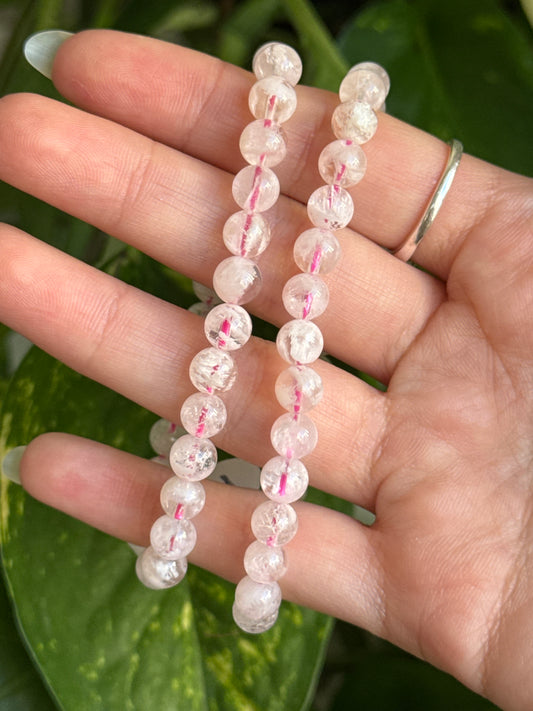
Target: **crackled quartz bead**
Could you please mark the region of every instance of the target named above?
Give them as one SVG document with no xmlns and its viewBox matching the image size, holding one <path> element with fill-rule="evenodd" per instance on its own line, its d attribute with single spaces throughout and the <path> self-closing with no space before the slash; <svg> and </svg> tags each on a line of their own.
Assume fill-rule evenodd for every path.
<svg viewBox="0 0 533 711">
<path fill-rule="evenodd" d="M 206 496 L 204 487 L 198 482 L 185 480 L 174 476 L 165 483 L 162 488 L 160 494 L 160 499 L 163 511 L 170 517 L 178 520 L 194 518 L 204 507 Z"/>
<path fill-rule="evenodd" d="M 323 313 L 327 307 L 329 300 L 329 291 L 327 286 L 323 280 L 318 276 L 306 273 L 302 273 L 291 277 L 286 283 L 282 292 L 282 298 L 285 308 L 290 315 L 297 319 L 314 319 Z"/>
<path fill-rule="evenodd" d="M 180 520 L 164 515 L 156 520 L 152 526 L 150 534 L 150 542 L 154 552 L 162 558 L 168 560 L 176 560 L 187 556 L 192 550 L 196 544 L 197 536 L 196 530 L 192 522 L 186 519 Z"/>
<path fill-rule="evenodd" d="M 223 240 L 225 245 L 230 252 L 235 255 L 244 257 L 253 258 L 261 254 L 269 246 L 271 235 L 270 228 L 266 220 L 259 214 L 252 214 L 244 211 L 240 211 L 230 216 L 226 222 L 223 229 Z"/>
<path fill-rule="evenodd" d="M 261 583 L 270 583 L 279 580 L 285 573 L 287 569 L 286 558 L 283 548 L 275 546 L 269 546 L 259 541 L 255 541 L 250 544 L 245 552 L 244 559 L 244 567 L 247 574 L 252 580 Z"/>
<path fill-rule="evenodd" d="M 258 166 L 249 165 L 238 172 L 235 177 L 232 184 L 232 192 L 235 202 L 244 210 L 252 212 L 264 212 L 274 205 L 278 198 L 280 193 L 280 186 L 279 181 L 276 175 L 271 169 Z"/>
<path fill-rule="evenodd" d="M 276 341 L 278 352 L 283 359 L 292 364 L 308 364 L 314 362 L 321 354 L 323 347 L 323 337 L 321 331 L 313 322 L 301 319 L 295 319 L 284 324 L 279 330 Z"/>
<path fill-rule="evenodd" d="M 343 228 L 349 223 L 352 218 L 354 210 L 353 200 L 350 195 L 346 190 L 335 185 L 324 185 L 313 192 L 310 197 L 307 204 L 307 210 L 310 221 L 318 228 L 326 228 L 335 230 Z"/>
<path fill-rule="evenodd" d="M 263 491 L 270 500 L 280 503 L 291 503 L 301 498 L 306 492 L 309 482 L 309 478 L 307 469 L 303 463 L 298 459 L 289 459 L 279 456 L 271 459 L 265 464 L 261 472 L 260 479 L 260 484 Z"/>
<path fill-rule="evenodd" d="M 269 120 L 259 119 L 248 124 L 241 133 L 239 145 L 243 158 L 252 165 L 258 165 L 269 168 L 277 165 L 285 158 L 287 150 L 286 143 L 281 129 L 279 125 Z"/>
<path fill-rule="evenodd" d="M 388 74 L 386 70 L 380 65 L 374 62 L 370 61 L 364 61 L 352 66 L 349 72 L 364 70 L 370 71 L 378 75 L 382 81 L 385 87 L 386 95 L 388 95 L 390 88 L 390 79 Z"/>
<path fill-rule="evenodd" d="M 167 457 L 173 443 L 184 433 L 184 429 L 165 419 L 159 419 L 151 427 L 149 435 L 149 440 L 152 447 L 157 454 Z"/>
<path fill-rule="evenodd" d="M 170 467 L 177 476 L 190 481 L 199 481 L 209 476 L 215 469 L 217 462 L 217 450 L 213 443 L 208 439 L 200 439 L 190 435 L 184 435 L 173 444 L 169 456 Z"/>
<path fill-rule="evenodd" d="M 295 536 L 298 526 L 297 516 L 293 507 L 288 504 L 278 503 L 271 501 L 265 501 L 256 508 L 253 513 L 251 519 L 251 524 L 252 530 L 256 538 L 263 543 L 269 546 L 281 546 L 285 545 Z"/>
<path fill-rule="evenodd" d="M 208 314 L 212 307 L 206 303 L 202 302 L 197 302 L 188 307 L 188 311 L 204 318 Z"/>
<path fill-rule="evenodd" d="M 209 308 L 221 303 L 220 298 L 218 297 L 213 289 L 193 280 L 192 284 L 193 290 L 195 294 L 203 304 L 204 302 Z"/>
<path fill-rule="evenodd" d="M 295 418 L 292 414 L 288 413 L 277 418 L 273 424 L 271 430 L 271 441 L 274 448 L 279 455 L 286 458 L 295 458 L 299 459 L 307 455 L 315 449 L 318 439 L 318 434 L 316 426 L 310 417 L 304 414 Z"/>
<path fill-rule="evenodd" d="M 271 628 L 276 622 L 281 602 L 281 591 L 277 583 L 257 583 L 247 576 L 237 585 L 233 607 L 233 618 L 237 625 L 244 631 L 250 633 L 261 633 Z"/>
<path fill-rule="evenodd" d="M 376 71 L 371 67 L 371 63 L 366 63 L 353 66 L 341 83 L 339 90 L 339 97 L 342 103 L 351 100 L 355 100 L 368 103 L 374 109 L 379 109 L 383 104 L 386 98 L 390 86 L 390 82 L 386 76 L 386 72 L 380 67 L 381 71 Z"/>
<path fill-rule="evenodd" d="M 307 366 L 299 365 L 293 365 L 281 372 L 278 376 L 275 385 L 275 391 L 276 397 L 281 406 L 294 415 L 298 415 L 313 408 L 321 401 L 323 393 L 323 387 L 322 380 L 316 371 Z"/>
<path fill-rule="evenodd" d="M 351 140 L 358 144 L 362 144 L 371 139 L 377 130 L 378 120 L 376 114 L 367 102 L 361 102 L 353 100 L 338 105 L 334 111 L 332 117 L 332 129 L 335 135 L 338 139 Z"/>
<path fill-rule="evenodd" d="M 338 240 L 334 233 L 330 230 L 315 228 L 311 228 L 301 233 L 296 240 L 294 244 L 293 253 L 296 264 L 302 271 L 314 274 L 326 274 L 331 272 L 337 264 L 341 255 L 341 248 Z"/>
<path fill-rule="evenodd" d="M 254 55 L 252 63 L 252 68 L 253 72 L 258 79 L 271 76 L 279 76 L 293 86 L 297 84 L 301 77 L 302 73 L 302 62 L 297 52 L 290 46 L 282 43 L 274 42 L 270 42 L 258 48 Z"/>
<path fill-rule="evenodd" d="M 237 374 L 237 367 L 232 357 L 229 353 L 213 347 L 202 350 L 195 355 L 190 364 L 189 371 L 189 376 L 192 384 L 201 392 L 207 393 L 211 394 L 215 392 L 224 392 L 229 390 L 235 382 Z"/>
<path fill-rule="evenodd" d="M 169 588 L 179 583 L 184 578 L 187 571 L 187 562 L 186 558 L 182 558 L 175 560 L 166 560 L 157 555 L 151 547 L 147 547 L 138 557 L 136 563 L 136 572 L 139 579 L 146 587 L 157 590 Z"/>
<path fill-rule="evenodd" d="M 220 304 L 212 309 L 207 315 L 205 319 L 204 328 L 206 336 L 209 342 L 215 347 L 225 351 L 232 351 L 241 348 L 250 338 L 252 331 L 252 322 L 248 312 L 239 305 L 225 304 Z"/>
<path fill-rule="evenodd" d="M 265 119 L 278 123 L 282 123 L 286 121 L 292 116 L 296 109 L 297 103 L 296 93 L 293 87 L 281 78 L 276 76 L 270 76 L 256 82 L 252 87 L 249 94 L 249 107 L 252 114 L 256 119 Z"/>
<path fill-rule="evenodd" d="M 217 265 L 213 277 L 213 284 L 216 292 L 223 301 L 230 304 L 242 304 L 247 303 L 253 299 L 259 294 L 262 284 L 261 272 L 255 262 L 245 257 L 237 256 L 232 256 L 223 260 Z"/>
<path fill-rule="evenodd" d="M 225 426 L 227 415 L 226 409 L 224 403 L 218 396 L 204 393 L 195 393 L 187 398 L 184 402 L 181 409 L 180 415 L 182 423 L 187 432 L 197 438 L 209 438 L 219 433 Z"/>
<path fill-rule="evenodd" d="M 359 145 L 349 140 L 339 139 L 328 144 L 322 151 L 318 160 L 318 166 L 321 176 L 326 183 L 332 185 L 338 185 L 343 188 L 347 188 L 356 184 L 363 178 L 366 170 L 367 160 L 364 152 Z"/>
</svg>

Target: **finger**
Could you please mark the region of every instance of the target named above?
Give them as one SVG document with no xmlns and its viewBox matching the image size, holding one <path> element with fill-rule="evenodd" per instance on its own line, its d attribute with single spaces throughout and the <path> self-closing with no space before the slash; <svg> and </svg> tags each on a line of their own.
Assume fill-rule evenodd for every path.
<svg viewBox="0 0 533 711">
<path fill-rule="evenodd" d="M 5 264 L 4 277 L 0 282 L 0 320 L 21 333 L 72 368 L 109 387 L 165 418 L 176 422 L 183 401 L 193 390 L 187 375 L 190 361 L 197 352 L 207 346 L 201 318 L 125 284 L 10 227 L 0 234 L 0 250 Z M 384 407 L 382 395 L 360 380 L 321 360 L 315 365 L 325 384 L 325 397 L 312 414 L 320 433 L 320 443 L 306 461 L 315 486 L 367 506 L 373 500 L 376 484 L 370 476 L 370 467 L 383 425 Z M 228 412 L 226 429 L 214 440 L 221 448 L 248 461 L 261 465 L 274 454 L 270 444 L 269 433 L 273 422 L 282 412 L 274 397 L 274 380 L 284 367 L 274 344 L 253 338 L 235 357 L 239 371 L 236 384 L 224 397 Z M 330 452 L 340 450 L 332 466 Z M 343 448 L 336 447 L 342 436 Z"/>
<path fill-rule="evenodd" d="M 233 172 L 243 166 L 237 147 L 239 135 L 250 116 L 246 99 L 253 78 L 241 70 L 191 50 L 144 37 L 100 31 L 77 34 L 61 47 L 54 64 L 53 78 L 57 87 L 68 99 L 92 112 L 108 117 L 156 139 Z M 357 205 L 352 227 L 370 239 L 393 250 L 399 246 L 419 221 L 443 171 L 449 148 L 434 137 L 383 114 L 376 135 L 365 147 L 368 159 L 368 170 L 364 180 L 351 190 Z M 432 272 L 445 279 L 455 255 L 471 227 L 480 221 L 488 208 L 487 194 L 494 190 L 503 172 L 466 155 L 438 218 L 417 254 L 417 261 Z M 289 155 L 277 171 L 287 194 L 305 203 L 311 191 L 321 183 L 316 166 L 319 153 L 332 138 L 330 116 L 339 99 L 334 94 L 301 87 L 298 93 L 299 103 L 297 113 L 287 125 Z"/>
<path fill-rule="evenodd" d="M 171 267 L 203 283 L 211 283 L 214 268 L 227 254 L 221 238 L 222 225 L 236 207 L 231 196 L 231 175 L 175 151 L 120 126 L 60 104 L 35 96 L 10 96 L 0 101 L 0 178 L 132 244 Z M 386 383 L 400 357 L 425 326 L 428 319 L 445 297 L 442 284 L 420 270 L 413 270 L 372 243 L 346 230 L 339 233 L 344 253 L 341 267 L 325 278 L 332 292 L 328 313 L 316 322 L 323 329 L 327 351 L 335 356 Z M 250 307 L 256 314 L 278 325 L 288 320 L 280 296 L 286 279 L 296 272 L 289 246 L 298 233 L 309 227 L 304 206 L 282 197 L 269 217 L 274 229 L 274 241 L 260 261 L 266 287 Z"/>
<path fill-rule="evenodd" d="M 30 442 L 21 463 L 21 477 L 24 487 L 32 496 L 113 536 L 141 545 L 148 545 L 151 523 L 161 515 L 159 492 L 162 485 L 172 474 L 165 467 L 104 445 L 68 435 L 47 434 Z M 286 548 L 289 563 L 287 573 L 280 582 L 285 598 L 363 626 L 377 633 L 381 632 L 382 616 L 379 576 L 369 530 L 349 517 L 328 509 L 299 502 L 296 506 L 300 526 L 297 535 Z M 205 509 L 193 520 L 198 532 L 198 541 L 190 557 L 193 562 L 235 583 L 244 575 L 242 562 L 245 549 L 253 539 L 250 524 L 251 512 L 264 498 L 263 493 L 205 481 L 207 495 Z"/>
</svg>

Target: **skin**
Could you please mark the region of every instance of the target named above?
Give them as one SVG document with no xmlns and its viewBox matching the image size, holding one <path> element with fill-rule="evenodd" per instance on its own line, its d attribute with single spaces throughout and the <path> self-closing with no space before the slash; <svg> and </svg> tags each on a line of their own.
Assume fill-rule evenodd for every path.
<svg viewBox="0 0 533 711">
<path fill-rule="evenodd" d="M 449 151 L 445 143 L 383 114 L 376 135 L 365 147 L 369 165 L 365 178 L 351 190 L 357 208 L 351 226 L 339 232 L 343 262 L 326 280 L 332 297 L 326 315 L 318 319 L 328 352 L 389 385 L 385 394 L 323 361 L 316 363 L 325 385 L 325 398 L 312 414 L 320 433 L 318 448 L 306 460 L 313 485 L 375 511 L 377 523 L 369 529 L 346 516 L 305 503 L 296 504 L 301 528 L 288 548 L 290 564 L 282 583 L 284 597 L 360 625 L 443 669 L 505 709 L 520 711 L 533 707 L 533 526 L 531 512 L 533 390 L 533 182 L 465 155 L 444 205 L 414 257 L 424 272 L 402 262 L 380 247 L 395 249 L 416 224 L 442 172 Z M 244 165 L 237 149 L 239 134 L 250 119 L 246 101 L 253 76 L 190 50 L 149 39 L 91 30 L 70 38 L 59 50 L 53 68 L 54 85 L 77 108 L 32 95 L 12 95 L 0 99 L 0 178 L 114 235 L 194 279 L 209 284 L 214 267 L 227 254 L 220 237 L 224 221 L 236 208 L 231 197 L 231 176 Z M 200 318 L 121 283 L 7 225 L 0 225 L 0 320 L 74 368 L 172 421 L 191 389 L 186 374 L 191 357 L 205 345 Z M 158 492 L 166 475 L 158 465 L 73 436 L 50 432 L 29 443 L 21 465 L 22 483 L 30 494 L 119 538 L 146 545 L 150 524 L 159 514 Z M 290 152 L 277 171 L 284 193 L 269 215 L 275 236 L 261 260 L 265 288 L 248 309 L 278 325 L 286 320 L 280 296 L 284 281 L 296 271 L 288 244 L 309 225 L 304 206 L 309 193 L 321 184 L 315 165 L 321 148 L 332 139 L 328 118 L 338 101 L 334 95 L 301 86 L 297 112 L 285 126 Z M 238 356 L 239 378 L 225 398 L 230 421 L 215 443 L 234 454 L 261 465 L 273 454 L 266 434 L 280 409 L 273 396 L 274 380 L 284 365 L 271 344 L 253 338 Z M 197 519 L 199 537 L 190 560 L 236 582 L 243 576 L 242 555 L 252 538 L 248 519 L 263 494 L 207 482 L 207 505 Z"/>
</svg>

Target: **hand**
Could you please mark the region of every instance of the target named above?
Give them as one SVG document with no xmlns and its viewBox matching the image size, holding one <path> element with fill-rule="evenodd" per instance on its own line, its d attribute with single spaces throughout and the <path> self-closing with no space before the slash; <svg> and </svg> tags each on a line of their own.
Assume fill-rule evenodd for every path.
<svg viewBox="0 0 533 711">
<path fill-rule="evenodd" d="M 301 528 L 289 548 L 290 567 L 282 582 L 285 597 L 363 626 L 444 669 L 508 710 L 532 707 L 531 652 L 533 621 L 531 486 L 533 378 L 531 182 L 465 155 L 441 212 L 415 255 L 423 271 L 401 262 L 381 247 L 396 248 L 421 215 L 446 161 L 448 148 L 438 140 L 383 114 L 376 136 L 366 146 L 368 174 L 352 191 L 357 209 L 350 229 L 341 232 L 343 263 L 327 281 L 332 295 L 327 315 L 318 320 L 329 353 L 389 385 L 385 394 L 326 362 L 317 363 L 325 385 L 325 399 L 312 414 L 321 435 L 315 452 L 306 459 L 313 485 L 376 512 L 376 523 L 369 529 L 347 516 L 306 503 L 296 504 Z M 220 236 L 223 222 L 236 209 L 231 196 L 231 177 L 242 165 L 237 138 L 251 118 L 246 105 L 250 74 L 189 50 L 143 38 L 100 31 L 77 34 L 59 49 L 53 75 L 56 86 L 78 109 L 33 95 L 6 96 L 0 102 L 0 178 L 112 234 L 198 281 L 209 283 L 216 264 L 227 255 Z M 206 344 L 198 317 L 125 285 L 7 225 L 0 226 L 0 319 L 64 362 L 172 421 L 192 387 L 185 376 L 191 357 Z M 34 496 L 120 538 L 146 545 L 150 525 L 159 514 L 158 491 L 167 474 L 159 466 L 93 442 L 51 433 L 31 442 L 21 462 L 22 485 Z M 295 270 L 288 245 L 307 226 L 306 197 L 321 183 L 316 170 L 317 153 L 332 139 L 328 119 L 338 99 L 329 93 L 301 87 L 297 112 L 286 126 L 290 153 L 277 171 L 285 193 L 270 214 L 276 237 L 260 262 L 266 287 L 252 306 L 254 313 L 279 325 L 286 320 L 280 297 L 282 286 Z M 216 443 L 237 456 L 262 465 L 272 454 L 267 433 L 279 410 L 273 395 L 274 378 L 283 366 L 272 344 L 254 339 L 241 351 L 237 384 L 225 397 L 230 421 Z M 190 560 L 234 581 L 243 576 L 242 555 L 251 538 L 249 517 L 262 493 L 209 483 L 207 505 L 197 520 L 199 538 Z"/>
</svg>

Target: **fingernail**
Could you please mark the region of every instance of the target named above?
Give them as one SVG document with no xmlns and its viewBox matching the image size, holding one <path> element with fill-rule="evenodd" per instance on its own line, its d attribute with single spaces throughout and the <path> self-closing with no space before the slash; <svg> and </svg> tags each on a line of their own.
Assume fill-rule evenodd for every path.
<svg viewBox="0 0 533 711">
<path fill-rule="evenodd" d="M 26 60 L 36 69 L 47 78 L 51 79 L 52 75 L 52 68 L 55 57 L 59 48 L 64 41 L 73 35 L 73 33 L 59 30 L 49 30 L 47 31 L 42 31 L 30 36 L 25 42 L 23 50 Z"/>
<path fill-rule="evenodd" d="M 2 474 L 13 482 L 20 485 L 21 484 L 20 475 L 20 463 L 25 450 L 27 446 L 19 446 L 7 452 L 1 463 L 1 468 Z"/>
</svg>

